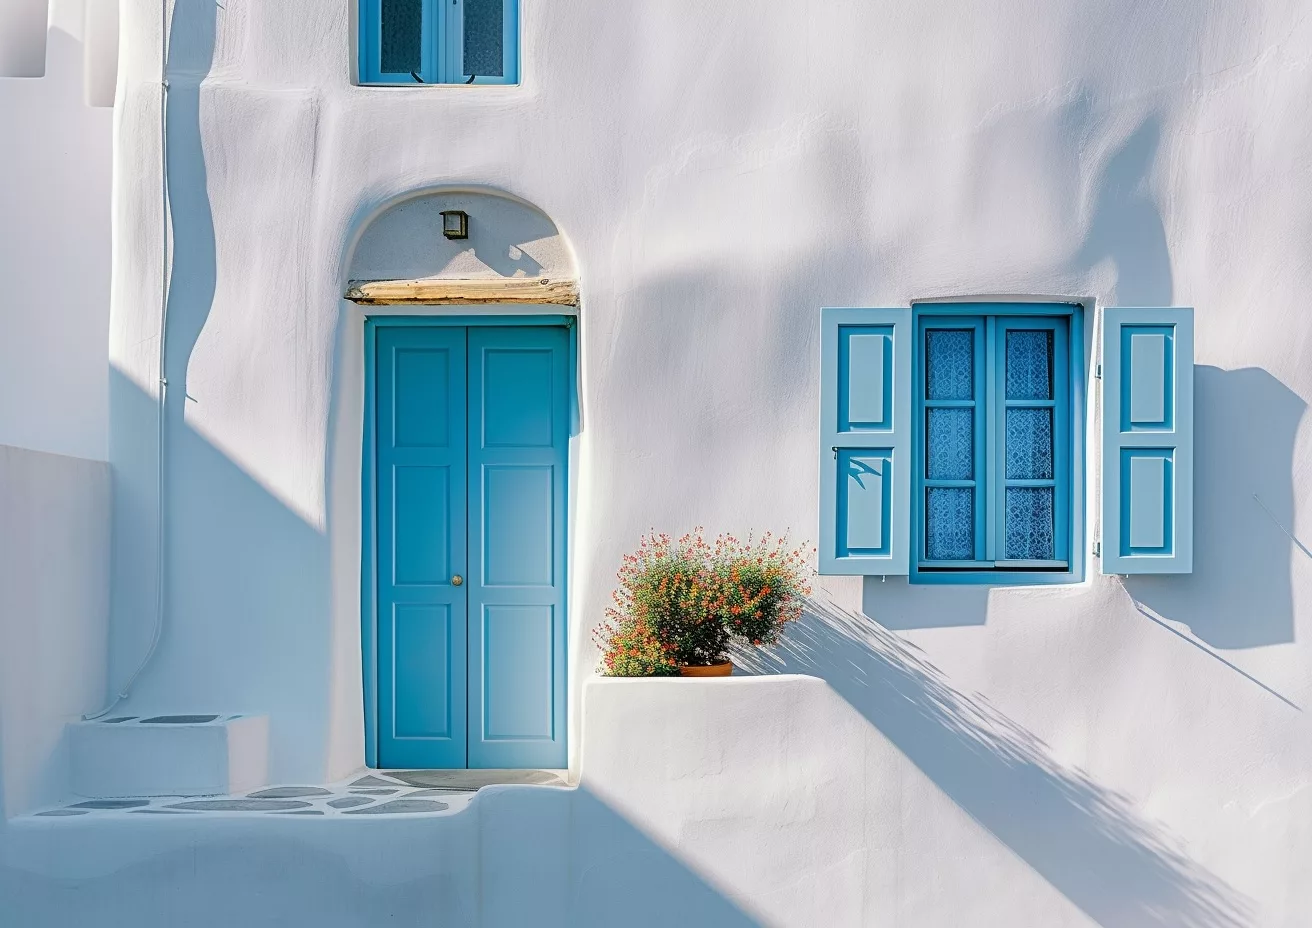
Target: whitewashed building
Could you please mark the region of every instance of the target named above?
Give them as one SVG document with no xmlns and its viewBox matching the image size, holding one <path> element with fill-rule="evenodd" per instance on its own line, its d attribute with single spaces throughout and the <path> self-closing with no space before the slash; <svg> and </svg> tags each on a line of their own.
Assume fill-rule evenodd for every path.
<svg viewBox="0 0 1312 928">
<path fill-rule="evenodd" d="M 6 0 L 0 32 L 0 925 L 815 925 L 1256 928 L 1312 925 L 1312 313 L 1312 21 L 1305 2 L 775 2 L 646 0 Z M 593 640 L 621 558 L 649 527 L 789 531 L 818 545 L 818 592 L 776 653 L 743 656 L 730 680 L 600 679 Z"/>
</svg>

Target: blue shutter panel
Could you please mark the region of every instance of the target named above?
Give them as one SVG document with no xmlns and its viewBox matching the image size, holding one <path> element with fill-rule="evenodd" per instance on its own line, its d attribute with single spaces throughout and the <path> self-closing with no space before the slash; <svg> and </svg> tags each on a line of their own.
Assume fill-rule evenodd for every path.
<svg viewBox="0 0 1312 928">
<path fill-rule="evenodd" d="M 904 575 L 908 573 L 910 534 L 912 312 L 909 308 L 873 309 L 823 309 L 822 314 L 822 375 L 819 461 L 820 481 L 819 573 L 830 575 Z"/>
<path fill-rule="evenodd" d="M 1192 572 L 1193 535 L 1193 310 L 1189 308 L 1106 308 L 1103 317 L 1101 571 L 1105 574 L 1163 574 Z"/>
</svg>

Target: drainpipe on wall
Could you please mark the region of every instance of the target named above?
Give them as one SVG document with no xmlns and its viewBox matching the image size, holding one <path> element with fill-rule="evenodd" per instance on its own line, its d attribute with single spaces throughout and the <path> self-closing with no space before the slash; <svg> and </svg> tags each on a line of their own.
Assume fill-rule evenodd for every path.
<svg viewBox="0 0 1312 928">
<path fill-rule="evenodd" d="M 160 313 L 158 363 L 157 450 L 156 598 L 154 624 L 150 643 L 141 661 L 119 691 L 107 705 L 97 712 L 84 715 L 82 720 L 91 721 L 104 717 L 126 698 L 157 650 L 163 632 L 166 585 L 165 527 L 166 523 L 166 416 L 167 382 L 165 374 L 171 251 L 167 124 L 169 35 L 171 25 L 170 0 L 161 0 L 160 79 L 160 111 L 159 126 L 161 181 L 161 230 Z"/>
</svg>

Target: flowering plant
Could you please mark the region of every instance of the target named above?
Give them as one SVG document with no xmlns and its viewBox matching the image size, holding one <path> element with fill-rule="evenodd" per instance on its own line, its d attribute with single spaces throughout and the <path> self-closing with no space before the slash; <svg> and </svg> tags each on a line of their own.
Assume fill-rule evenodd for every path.
<svg viewBox="0 0 1312 928">
<path fill-rule="evenodd" d="M 742 542 L 732 536 L 724 535 L 717 538 L 713 555 L 714 568 L 720 579 L 718 609 L 723 625 L 730 634 L 755 646 L 777 645 L 787 623 L 800 617 L 805 598 L 811 594 L 810 569 L 807 564 L 809 552 L 805 545 L 791 548 L 787 536 L 777 537 L 767 532 L 763 537 Z"/>
<path fill-rule="evenodd" d="M 669 649 L 655 635 L 645 621 L 626 619 L 615 623 L 599 627 L 594 633 L 594 637 L 602 648 L 604 673 L 609 676 L 664 676 L 677 675 L 679 671 Z"/>
<path fill-rule="evenodd" d="M 618 574 L 619 586 L 612 595 L 613 603 L 607 610 L 607 624 L 599 631 L 604 652 L 603 663 L 611 668 L 614 647 L 641 624 L 662 644 L 676 674 L 678 665 L 707 664 L 721 660 L 727 647 L 729 634 L 724 627 L 717 610 L 718 578 L 710 563 L 711 549 L 699 531 L 687 534 L 674 542 L 669 535 L 652 533 L 642 538 L 637 552 L 625 555 Z"/>
<path fill-rule="evenodd" d="M 669 675 L 678 673 L 678 666 L 707 665 L 724 661 L 732 637 L 757 646 L 776 645 L 786 623 L 800 615 L 804 597 L 810 594 L 806 548 L 790 548 L 786 539 L 767 535 L 744 542 L 723 534 L 710 546 L 700 528 L 676 540 L 654 532 L 643 538 L 637 551 L 624 557 L 606 620 L 593 634 L 603 653 L 602 664 L 607 675 Z"/>
</svg>

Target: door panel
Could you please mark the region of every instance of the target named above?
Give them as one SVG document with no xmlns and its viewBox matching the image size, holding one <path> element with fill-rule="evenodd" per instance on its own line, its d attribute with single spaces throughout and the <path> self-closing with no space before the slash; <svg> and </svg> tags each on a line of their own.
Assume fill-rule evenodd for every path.
<svg viewBox="0 0 1312 928">
<path fill-rule="evenodd" d="M 553 372 L 554 352 L 549 348 L 529 348 L 485 347 L 481 355 L 482 373 L 481 379 L 483 412 L 482 421 L 483 447 L 552 447 L 554 442 Z"/>
<path fill-rule="evenodd" d="M 451 532 L 433 528 L 451 526 L 451 466 L 394 465 L 392 469 L 394 526 L 393 537 L 405 540 L 405 544 L 396 547 L 392 574 L 396 585 L 440 584 L 449 580 L 453 573 L 450 555 Z"/>
<path fill-rule="evenodd" d="M 450 606 L 445 604 L 411 604 L 393 604 L 392 619 L 392 648 L 389 656 L 395 681 L 396 703 L 392 732 L 395 738 L 452 738 L 450 674 L 433 674 L 432 669 L 449 667 L 451 660 L 451 644 L 453 624 Z"/>
<path fill-rule="evenodd" d="M 483 469 L 483 501 L 482 545 L 485 586 L 552 586 L 554 577 L 554 491 L 555 467 L 548 465 L 485 465 Z"/>
<path fill-rule="evenodd" d="M 551 741 L 554 735 L 553 694 L 555 679 L 553 663 L 554 647 L 555 609 L 549 605 L 489 605 L 484 608 L 481 632 L 484 692 L 481 731 L 486 742 Z"/>
<path fill-rule="evenodd" d="M 469 644 L 468 763 L 470 767 L 564 767 L 566 763 L 565 722 L 565 516 L 570 365 L 568 331 L 557 327 L 469 328 L 469 552 Z"/>
<path fill-rule="evenodd" d="M 466 332 L 459 328 L 379 328 L 376 341 L 375 380 L 378 639 L 378 763 L 384 767 L 464 767 L 466 762 L 467 587 L 453 585 L 452 576 L 466 573 Z"/>
</svg>

